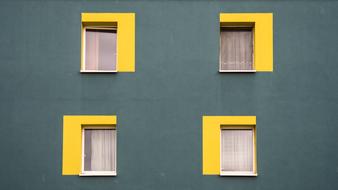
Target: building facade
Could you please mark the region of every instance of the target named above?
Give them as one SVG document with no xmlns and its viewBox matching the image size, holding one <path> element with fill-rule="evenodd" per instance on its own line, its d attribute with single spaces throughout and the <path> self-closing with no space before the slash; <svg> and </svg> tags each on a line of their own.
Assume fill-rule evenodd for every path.
<svg viewBox="0 0 338 190">
<path fill-rule="evenodd" d="M 193 0 L 177 1 L 173 0 L 81 1 L 30 0 L 26 1 L 0 1 L 1 28 L 0 33 L 0 121 L 1 131 L 0 136 L 1 189 L 133 189 L 259 189 L 338 189 L 338 116 L 337 63 L 335 56 L 338 49 L 337 29 L 338 1 L 211 1 Z M 109 167 L 112 172 L 96 174 L 85 169 L 96 167 L 93 156 L 88 158 L 86 147 L 96 139 L 85 131 L 100 129 L 112 132 L 113 138 L 106 141 L 113 142 L 112 163 Z M 226 168 L 235 166 L 239 159 L 233 159 L 230 165 L 223 160 L 233 151 L 226 147 L 233 142 L 228 137 L 236 138 L 233 132 L 243 131 L 250 136 L 242 161 L 249 160 L 246 166 L 250 172 L 229 172 Z M 105 65 L 105 58 L 113 61 L 113 67 Z M 107 49 L 113 54 L 101 52 L 101 48 Z M 110 40 L 115 45 L 101 45 Z M 243 140 L 244 133 L 236 137 Z"/>
</svg>

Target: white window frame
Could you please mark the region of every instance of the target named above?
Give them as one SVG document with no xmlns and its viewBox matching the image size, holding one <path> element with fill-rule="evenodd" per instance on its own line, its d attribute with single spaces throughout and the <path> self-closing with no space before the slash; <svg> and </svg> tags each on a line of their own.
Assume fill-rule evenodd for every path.
<svg viewBox="0 0 338 190">
<path fill-rule="evenodd" d="M 254 176 L 252 177 L 259 175 L 257 174 L 256 153 L 256 126 L 254 125 L 232 126 L 222 125 L 220 130 L 220 176 Z M 253 140 L 252 144 L 253 148 L 253 152 L 252 150 L 253 155 L 252 159 L 253 165 L 253 170 L 251 171 L 222 171 L 222 130 L 252 130 Z"/>
<path fill-rule="evenodd" d="M 83 126 L 81 130 L 82 130 L 82 144 L 81 163 L 81 174 L 80 172 L 79 176 L 116 176 L 117 174 L 117 164 L 116 166 L 117 158 L 117 154 L 116 156 L 117 150 L 117 134 L 116 127 L 110 125 L 108 126 L 103 125 L 101 126 Z M 114 141 L 115 147 L 115 157 L 114 161 L 115 161 L 114 165 L 115 165 L 114 171 L 85 171 L 84 168 L 84 158 L 85 146 L 84 148 L 85 142 L 85 130 L 87 129 L 98 129 L 96 130 L 103 129 L 110 129 L 115 130 L 115 143 Z"/>
<path fill-rule="evenodd" d="M 113 26 L 84 26 L 83 29 L 82 39 L 83 43 L 82 52 L 82 63 L 80 72 L 83 73 L 117 73 L 118 63 L 118 32 L 117 27 Z M 108 30 L 115 31 L 116 33 L 116 63 L 115 70 L 87 70 L 85 69 L 86 61 L 86 33 L 87 29 L 104 30 Z"/>
<path fill-rule="evenodd" d="M 245 26 L 239 26 L 233 25 L 235 26 L 222 26 L 221 25 L 220 30 L 228 28 L 239 28 L 237 29 L 246 28 L 251 28 L 252 32 L 252 65 L 253 69 L 251 70 L 227 70 L 221 69 L 221 37 L 221 33 L 220 31 L 219 40 L 219 72 L 222 73 L 254 73 L 256 72 L 255 68 L 254 55 L 255 50 L 254 47 L 254 31 L 255 33 L 254 29 L 255 29 L 254 25 Z"/>
</svg>

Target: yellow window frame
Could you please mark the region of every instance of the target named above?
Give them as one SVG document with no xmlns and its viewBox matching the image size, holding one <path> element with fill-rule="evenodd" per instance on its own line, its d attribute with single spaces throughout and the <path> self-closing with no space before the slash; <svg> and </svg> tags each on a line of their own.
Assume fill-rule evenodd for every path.
<svg viewBox="0 0 338 190">
<path fill-rule="evenodd" d="M 273 13 L 220 13 L 220 27 L 241 27 L 245 26 L 249 27 L 253 27 L 253 34 L 254 48 L 253 46 L 254 54 L 253 67 L 255 71 L 260 72 L 273 72 Z"/>
<path fill-rule="evenodd" d="M 257 176 L 257 169 L 256 136 L 256 116 L 203 116 L 202 121 L 202 157 L 203 161 L 202 171 L 203 175 L 221 175 L 220 160 L 220 136 L 222 128 L 234 128 L 238 127 L 238 129 L 242 129 L 244 127 L 249 127 L 253 129 L 254 135 L 254 159 L 253 157 L 254 165 L 253 164 L 254 173 L 252 176 Z"/>
<path fill-rule="evenodd" d="M 97 127 L 110 125 L 116 128 L 117 121 L 117 117 L 114 115 L 64 115 L 63 118 L 63 138 L 62 161 L 62 175 L 78 175 L 81 173 L 82 165 L 82 128 L 89 125 L 94 126 L 99 126 Z"/>
<path fill-rule="evenodd" d="M 85 27 L 117 27 L 117 72 L 135 72 L 135 13 L 82 13 L 81 16 L 81 71 L 85 71 L 84 68 L 84 55 L 85 49 L 84 51 L 85 43 Z"/>
</svg>

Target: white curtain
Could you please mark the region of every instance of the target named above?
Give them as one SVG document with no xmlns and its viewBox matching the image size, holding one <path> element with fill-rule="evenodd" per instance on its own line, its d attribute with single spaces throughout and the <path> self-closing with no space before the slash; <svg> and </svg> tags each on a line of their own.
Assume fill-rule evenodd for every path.
<svg viewBox="0 0 338 190">
<path fill-rule="evenodd" d="M 91 147 L 85 147 L 87 152 L 86 155 L 88 154 L 89 158 L 87 158 L 87 162 L 85 159 L 85 164 L 88 164 L 84 166 L 87 171 L 114 171 L 115 169 L 115 151 L 116 135 L 116 131 L 112 129 L 103 129 L 93 130 L 89 129 L 91 130 L 85 130 L 88 131 L 85 138 L 89 137 L 88 141 L 91 141 L 84 144 Z"/>
<path fill-rule="evenodd" d="M 87 29 L 86 32 L 86 41 L 85 64 L 85 69 L 88 70 L 116 70 L 116 31 L 110 30 Z"/>
<path fill-rule="evenodd" d="M 234 130 L 223 129 L 221 132 L 221 170 L 224 171 L 253 171 L 253 131 L 249 129 L 238 130 Z"/>
<path fill-rule="evenodd" d="M 252 44 L 252 30 L 239 30 L 232 29 L 234 30 L 227 30 L 225 29 L 221 31 L 221 42 L 220 53 L 221 53 L 220 57 L 221 65 L 220 63 L 221 70 L 253 70 L 252 51 L 253 51 Z"/>
</svg>

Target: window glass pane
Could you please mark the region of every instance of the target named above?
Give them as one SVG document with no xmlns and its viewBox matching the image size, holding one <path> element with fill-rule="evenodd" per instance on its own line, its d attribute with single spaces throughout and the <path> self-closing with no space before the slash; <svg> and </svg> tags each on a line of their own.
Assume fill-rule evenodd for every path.
<svg viewBox="0 0 338 190">
<path fill-rule="evenodd" d="M 88 30 L 86 32 L 86 42 L 85 49 L 86 47 L 85 58 L 85 69 L 88 70 L 97 70 L 98 66 L 98 45 L 96 32 Z"/>
<path fill-rule="evenodd" d="M 85 129 L 84 153 L 84 171 L 115 171 L 115 151 L 116 135 L 116 131 L 112 129 Z"/>
<path fill-rule="evenodd" d="M 252 54 L 253 50 L 252 33 L 252 29 L 244 28 L 246 29 L 229 29 L 225 28 L 221 30 L 221 35 L 220 60 L 220 64 L 221 70 L 253 70 L 253 58 Z"/>
<path fill-rule="evenodd" d="M 249 129 L 247 130 L 234 130 L 223 129 L 221 132 L 221 170 L 224 171 L 253 171 L 253 131 Z"/>
<path fill-rule="evenodd" d="M 115 30 L 108 30 L 90 29 L 86 29 L 86 38 L 85 67 L 86 70 L 116 70 L 116 39 L 117 35 Z"/>
</svg>

